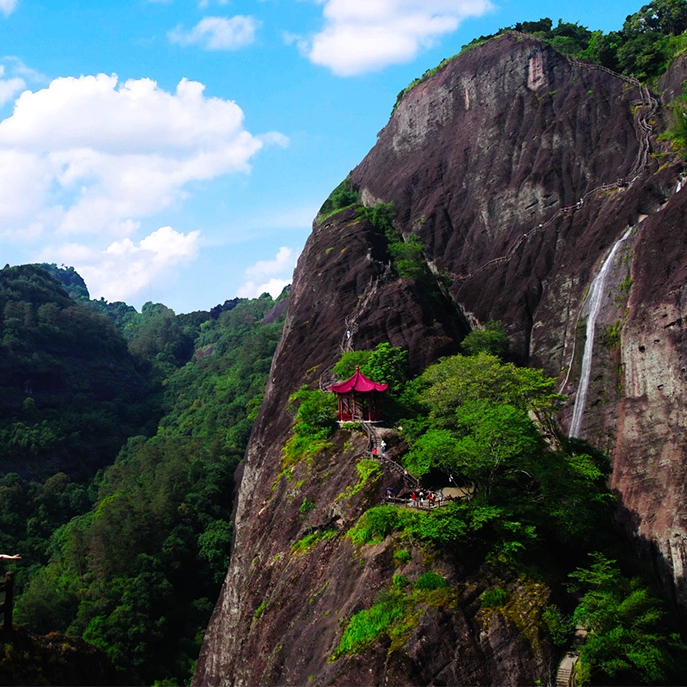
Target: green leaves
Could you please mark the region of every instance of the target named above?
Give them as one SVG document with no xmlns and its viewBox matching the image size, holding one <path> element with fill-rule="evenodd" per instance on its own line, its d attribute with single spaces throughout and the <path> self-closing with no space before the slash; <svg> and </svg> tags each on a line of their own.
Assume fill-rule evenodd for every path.
<svg viewBox="0 0 687 687">
<path fill-rule="evenodd" d="M 129 440 L 114 464 L 104 471 L 89 491 L 59 473 L 41 485 L 10 475 L 0 478 L 0 539 L 13 551 L 18 541 L 25 559 L 48 564 L 37 570 L 17 606 L 17 619 L 34 629 L 61 630 L 87 637 L 104 648 L 125 672 L 128 684 L 150 684 L 163 678 L 178 684 L 187 682 L 206 625 L 227 566 L 232 536 L 231 520 L 233 473 L 243 454 L 268 373 L 272 355 L 280 335 L 281 323 L 261 324 L 275 302 L 268 296 L 250 301 L 238 301 L 215 318 L 176 316 L 163 306 L 147 304 L 143 325 L 134 337 L 142 351 L 169 364 L 165 396 L 167 415 L 159 422 L 153 413 L 153 437 L 137 436 Z M 13 425 L 13 438 L 28 453 L 38 444 L 62 440 L 54 423 L 25 418 Z M 175 346 L 200 330 L 197 341 L 205 353 L 179 368 Z M 53 303 L 41 305 L 36 313 L 39 325 L 60 321 L 60 294 Z M 69 409 L 70 425 L 89 431 L 90 408 Z M 92 315 L 111 332 L 113 325 L 99 315 Z M 123 415 L 130 412 L 125 400 L 117 399 Z M 37 408 L 25 403 L 22 413 L 37 413 Z M 62 526 L 71 516 L 86 513 Z M 98 497 L 90 513 L 91 497 Z"/>
<path fill-rule="evenodd" d="M 337 212 L 358 203 L 360 199 L 360 195 L 358 190 L 348 176 L 331 193 L 318 212 L 317 218 L 320 222 Z"/>
<path fill-rule="evenodd" d="M 471 357 L 457 356 L 446 358 L 426 370 L 418 379 L 419 398 L 429 410 L 429 418 L 439 426 L 454 426 L 455 409 L 468 401 L 485 400 L 500 404 L 507 404 L 523 410 L 544 411 L 552 410 L 563 397 L 554 392 L 555 379 L 545 377 L 542 370 L 517 367 L 510 363 L 503 364 L 497 357 L 481 352 Z"/>
<path fill-rule="evenodd" d="M 482 329 L 473 329 L 465 338 L 461 343 L 461 348 L 466 355 L 473 356 L 478 354 L 483 351 L 500 359 L 504 359 L 509 350 L 510 342 L 504 327 L 502 323 L 495 321 L 490 321 Z"/>
<path fill-rule="evenodd" d="M 592 555 L 593 563 L 589 568 L 579 568 L 569 576 L 577 581 L 575 588 L 585 591 L 574 613 L 574 622 L 583 625 L 588 632 L 585 642 L 580 648 L 581 684 L 664 684 L 671 679 L 674 662 L 671 652 L 677 649 L 677 642 L 670 634 L 660 602 L 638 578 L 626 578 L 618 569 L 615 561 L 597 553 Z"/>
</svg>

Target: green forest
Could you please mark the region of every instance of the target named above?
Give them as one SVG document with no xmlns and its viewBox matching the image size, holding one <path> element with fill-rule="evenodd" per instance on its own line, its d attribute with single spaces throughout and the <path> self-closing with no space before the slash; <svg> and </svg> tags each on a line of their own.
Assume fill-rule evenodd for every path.
<svg viewBox="0 0 687 687">
<path fill-rule="evenodd" d="M 140 313 L 126 304 L 90 300 L 85 284 L 71 268 L 27 265 L 0 270 L 0 436 L 0 552 L 19 553 L 23 559 L 9 566 L 17 572 L 18 592 L 14 621 L 39 634 L 54 632 L 80 636 L 106 652 L 120 674 L 120 684 L 181 684 L 189 681 L 204 631 L 228 565 L 235 470 L 243 455 L 262 396 L 274 350 L 282 332 L 284 305 L 266 294 L 254 300 L 236 299 L 210 311 L 179 315 L 161 304 L 146 303 Z M 0 673 L 6 684 L 12 684 L 11 668 L 3 664 Z"/>
</svg>

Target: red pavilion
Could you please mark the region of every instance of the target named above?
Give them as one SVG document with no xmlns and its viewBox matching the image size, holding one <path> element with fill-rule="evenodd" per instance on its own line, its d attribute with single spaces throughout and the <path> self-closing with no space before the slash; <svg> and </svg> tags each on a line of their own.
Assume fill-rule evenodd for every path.
<svg viewBox="0 0 687 687">
<path fill-rule="evenodd" d="M 369 421 L 375 421 L 380 420 L 379 401 L 381 394 L 388 388 L 388 384 L 379 384 L 364 376 L 357 365 L 355 374 L 347 380 L 330 386 L 330 390 L 338 395 L 338 421 L 352 421 L 356 420 Z"/>
</svg>

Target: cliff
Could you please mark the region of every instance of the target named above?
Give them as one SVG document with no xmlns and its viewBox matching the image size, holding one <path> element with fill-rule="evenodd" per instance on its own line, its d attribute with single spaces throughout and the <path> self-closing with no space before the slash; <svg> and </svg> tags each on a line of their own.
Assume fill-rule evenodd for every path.
<svg viewBox="0 0 687 687">
<path fill-rule="evenodd" d="M 613 463 L 612 485 L 620 497 L 622 523 L 685 607 L 684 449 L 678 441 L 686 421 L 679 400 L 684 392 L 684 227 L 687 195 L 678 188 L 682 164 L 654 135 L 664 126 L 665 108 L 638 82 L 565 58 L 532 37 L 510 33 L 460 55 L 405 95 L 368 155 L 350 176 L 366 205 L 393 202 L 398 210 L 394 226 L 406 237 L 413 233 L 424 241 L 426 262 L 446 287 L 430 294 L 413 280 L 392 276 L 386 239 L 354 210 L 345 210 L 315 224 L 296 271 L 283 338 L 275 356 L 266 395 L 247 453 L 236 516 L 236 534 L 231 566 L 206 636 L 195 679 L 195 684 L 520 684 L 551 680 L 556 656 L 540 620 L 550 592 L 545 584 L 529 579 L 503 579 L 498 572 L 467 561 L 425 559 L 417 548 L 401 567 L 393 558 L 394 538 L 357 550 L 344 534 L 367 507 L 378 502 L 394 474 L 385 473 L 351 497 L 339 498 L 357 479 L 354 460 L 366 450 L 360 438 L 337 433 L 332 449 L 287 471 L 281 455 L 292 425 L 286 399 L 303 384 L 316 385 L 349 337 L 355 349 L 369 348 L 382 340 L 408 349 L 413 372 L 454 351 L 469 327 L 495 318 L 506 324 L 518 362 L 543 367 L 571 397 L 559 420 L 568 430 L 581 386 L 590 285 L 619 240 L 599 302 L 588 389 L 578 434 L 609 453 Z M 417 621 L 398 646 L 387 637 L 357 656 L 333 659 L 344 621 L 387 588 L 394 571 L 412 578 L 428 568 L 443 574 L 456 596 L 442 603 L 422 602 Z M 521 606 L 490 613 L 476 601 L 484 591 L 497 586 L 523 601 Z M 294 545 L 314 533 L 322 535 L 308 552 Z M 298 510 L 305 498 L 317 505 L 305 521 Z"/>
</svg>

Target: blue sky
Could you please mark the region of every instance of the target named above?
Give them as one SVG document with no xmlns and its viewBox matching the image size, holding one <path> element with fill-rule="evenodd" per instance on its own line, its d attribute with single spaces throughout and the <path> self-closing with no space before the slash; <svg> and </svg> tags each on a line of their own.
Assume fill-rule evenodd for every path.
<svg viewBox="0 0 687 687">
<path fill-rule="evenodd" d="M 397 93 L 416 77 L 475 37 L 517 22 L 551 16 L 605 31 L 620 28 L 625 17 L 643 5 L 610 0 L 602 4 L 583 0 L 297 0 L 0 0 L 0 259 L 3 265 L 42 261 L 74 266 L 85 278 L 92 296 L 125 301 L 139 308 L 148 300 L 165 303 L 177 312 L 206 309 L 235 296 L 256 296 L 267 289 L 275 294 L 288 282 L 319 205 L 374 144 L 377 132 L 386 124 Z"/>
</svg>

